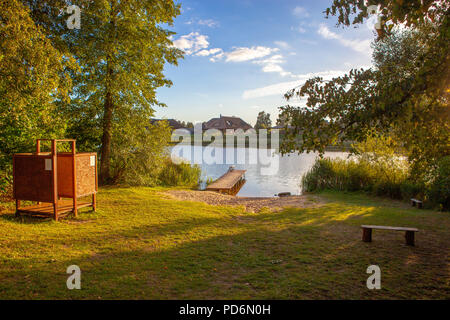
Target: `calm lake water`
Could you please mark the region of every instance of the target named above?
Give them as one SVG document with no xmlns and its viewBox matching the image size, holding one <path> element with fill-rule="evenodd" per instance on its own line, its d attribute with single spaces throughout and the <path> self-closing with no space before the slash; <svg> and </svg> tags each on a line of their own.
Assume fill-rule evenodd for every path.
<svg viewBox="0 0 450 320">
<path fill-rule="evenodd" d="M 281 192 L 290 192 L 294 195 L 301 195 L 301 188 L 300 183 L 302 175 L 310 169 L 319 155 L 314 153 L 306 154 L 291 154 L 283 156 L 276 154 L 274 150 L 243 148 L 220 148 L 216 154 L 206 147 L 194 146 L 185 146 L 183 151 L 177 150 L 176 155 L 193 163 L 197 162 L 200 166 L 202 170 L 203 177 L 211 178 L 215 180 L 225 173 L 231 165 L 235 165 L 235 169 L 246 170 L 246 182 L 237 195 L 244 197 L 271 197 Z M 335 158 L 347 158 L 348 153 L 342 152 L 326 152 L 324 157 Z M 221 164 L 213 163 L 208 155 L 214 156 L 218 159 L 222 158 Z M 211 164 L 205 163 L 205 159 Z M 267 169 L 272 167 L 272 171 Z M 228 157 L 228 163 L 225 162 Z"/>
</svg>

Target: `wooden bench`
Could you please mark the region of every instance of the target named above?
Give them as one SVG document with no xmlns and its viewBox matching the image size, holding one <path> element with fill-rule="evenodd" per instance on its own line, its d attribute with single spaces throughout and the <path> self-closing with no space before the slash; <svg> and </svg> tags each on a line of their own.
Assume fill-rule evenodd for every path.
<svg viewBox="0 0 450 320">
<path fill-rule="evenodd" d="M 415 243 L 414 236 L 415 238 L 415 232 L 418 232 L 419 230 L 415 228 L 396 227 L 386 226 L 364 225 L 360 226 L 363 230 L 363 234 L 362 239 L 365 242 L 371 242 L 372 240 L 372 229 L 386 230 L 397 231 L 405 231 L 405 234 L 406 244 L 414 247 Z"/>
<path fill-rule="evenodd" d="M 412 200 L 411 198 L 411 204 L 413 207 L 417 206 L 417 208 L 422 209 L 423 207 L 423 202 L 419 200 L 413 198 Z"/>
</svg>

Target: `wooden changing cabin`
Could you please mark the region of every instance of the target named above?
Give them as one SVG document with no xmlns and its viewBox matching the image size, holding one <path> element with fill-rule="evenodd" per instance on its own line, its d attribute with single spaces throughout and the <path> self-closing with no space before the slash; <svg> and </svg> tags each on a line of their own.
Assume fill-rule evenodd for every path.
<svg viewBox="0 0 450 320">
<path fill-rule="evenodd" d="M 37 216 L 52 217 L 56 220 L 72 211 L 77 217 L 77 209 L 90 206 L 96 211 L 96 194 L 98 189 L 97 172 L 97 153 L 76 153 L 76 140 L 70 139 L 37 139 L 36 144 L 36 152 L 17 154 L 13 155 L 13 191 L 16 202 L 16 216 L 22 213 Z M 71 152 L 57 152 L 57 142 L 71 142 Z M 41 152 L 40 147 L 41 141 L 51 141 L 51 152 Z M 21 207 L 21 201 L 36 201 L 36 205 Z M 92 201 L 78 201 L 79 197 L 92 196 Z"/>
</svg>

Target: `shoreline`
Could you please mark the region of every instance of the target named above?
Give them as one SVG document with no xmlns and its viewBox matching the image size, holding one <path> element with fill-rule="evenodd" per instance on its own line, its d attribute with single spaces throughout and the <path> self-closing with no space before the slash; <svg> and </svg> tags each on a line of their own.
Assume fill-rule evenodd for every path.
<svg viewBox="0 0 450 320">
<path fill-rule="evenodd" d="M 257 213 L 267 209 L 272 212 L 279 212 L 287 208 L 310 208 L 322 206 L 325 202 L 320 197 L 312 195 L 306 195 L 283 197 L 243 197 L 227 195 L 209 191 L 191 190 L 176 190 L 169 190 L 164 192 L 164 194 L 175 200 L 200 202 L 216 206 L 221 206 L 244 207 L 247 213 Z"/>
</svg>

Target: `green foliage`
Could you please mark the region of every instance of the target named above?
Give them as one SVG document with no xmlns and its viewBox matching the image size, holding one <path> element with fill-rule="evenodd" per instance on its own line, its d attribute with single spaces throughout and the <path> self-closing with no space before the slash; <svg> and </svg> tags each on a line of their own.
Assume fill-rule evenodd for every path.
<svg viewBox="0 0 450 320">
<path fill-rule="evenodd" d="M 364 142 L 368 134 L 375 132 L 390 136 L 399 142 L 403 155 L 407 156 L 411 167 L 411 179 L 415 185 L 425 185 L 440 159 L 450 154 L 450 124 L 449 89 L 450 77 L 449 67 L 450 47 L 449 4 L 438 1 L 428 1 L 423 5 L 413 6 L 403 5 L 397 7 L 398 1 L 372 1 L 371 4 L 379 3 L 384 8 L 383 15 L 395 23 L 410 22 L 411 28 L 404 31 L 398 28 L 393 28 L 374 43 L 374 53 L 373 57 L 375 68 L 366 70 L 351 70 L 347 75 L 326 81 L 319 77 L 308 80 L 301 88 L 292 90 L 285 95 L 288 100 L 295 96 L 307 98 L 306 107 L 282 106 L 280 117 L 289 119 L 293 128 L 288 130 L 282 143 L 282 151 L 286 153 L 296 151 L 324 151 L 327 145 L 342 145 L 347 141 Z M 327 11 L 327 15 L 339 15 L 339 24 L 350 25 L 349 18 L 353 12 L 356 16 L 354 23 L 361 23 L 366 15 L 362 1 L 334 1 L 332 9 Z M 417 16 L 417 8 L 428 9 L 431 3 L 434 7 L 430 11 L 421 12 L 422 17 Z M 434 19 L 428 20 L 427 15 L 432 15 Z M 411 15 L 404 14 L 409 11 Z"/>
<path fill-rule="evenodd" d="M 171 160 L 168 147 L 171 137 L 172 130 L 167 121 L 161 121 L 157 122 L 153 125 L 148 122 L 146 117 L 142 115 L 139 118 L 139 113 L 129 114 L 130 120 L 123 114 L 123 124 L 119 124 L 114 130 L 118 133 L 113 137 L 112 146 L 111 163 L 112 183 L 117 183 L 134 186 L 155 186 L 159 185 L 170 186 L 181 186 L 192 187 L 198 184 L 200 177 L 201 171 L 198 166 L 191 166 L 185 163 L 175 163 Z"/>
<path fill-rule="evenodd" d="M 390 31 L 394 25 L 401 24 L 408 26 L 414 26 L 424 22 L 428 19 L 433 20 L 437 19 L 440 14 L 438 7 L 442 4 L 442 1 L 436 0 L 371 0 L 367 1 L 355 0 L 333 0 L 332 5 L 325 10 L 326 17 L 333 16 L 338 16 L 338 24 L 346 26 L 354 25 L 363 23 L 369 16 L 368 7 L 372 5 L 379 6 L 380 16 L 383 23 L 384 32 Z"/>
<path fill-rule="evenodd" d="M 414 168 L 410 166 L 406 158 L 401 155 L 403 151 L 401 145 L 392 137 L 371 133 L 363 143 L 354 143 L 352 147 L 356 156 L 349 160 L 335 159 L 318 159 L 310 171 L 302 177 L 302 185 L 304 190 L 308 192 L 320 191 L 325 189 L 343 191 L 366 191 L 375 195 L 407 200 L 414 198 L 425 200 L 425 205 L 432 206 L 439 206 L 445 210 L 449 210 L 450 184 L 450 156 L 443 157 L 435 167 L 431 168 L 426 176 L 418 180 L 413 172 Z"/>
<path fill-rule="evenodd" d="M 68 72 L 74 68 L 75 62 L 67 56 L 63 56 L 52 44 L 40 27 L 36 26 L 30 15 L 30 10 L 18 0 L 0 1 L 0 145 L 0 171 L 7 173 L 11 165 L 12 154 L 18 152 L 28 152 L 32 150 L 36 138 L 45 138 L 60 137 L 64 135 L 65 124 L 57 104 L 67 102 L 71 81 Z"/>
<path fill-rule="evenodd" d="M 436 169 L 432 178 L 427 185 L 414 182 L 409 176 L 407 167 L 398 160 L 390 163 L 385 161 L 375 162 L 368 161 L 367 158 L 361 158 L 348 160 L 340 159 L 317 159 L 313 166 L 302 178 L 302 187 L 305 192 L 315 192 L 324 190 L 349 191 L 364 191 L 379 196 L 385 196 L 396 199 L 402 199 L 408 201 L 412 198 L 417 198 L 425 200 L 425 205 L 429 207 L 434 207 L 438 206 L 441 210 L 450 210 L 450 157 L 446 157 L 440 161 L 439 165 Z"/>
<path fill-rule="evenodd" d="M 130 138 L 117 136 L 123 134 L 130 135 L 137 131 L 122 131 L 119 127 L 128 125 L 124 123 L 126 119 L 131 119 L 127 115 L 136 112 L 150 119 L 153 115 L 155 106 L 165 106 L 156 99 L 156 88 L 163 86 L 169 86 L 173 83 L 163 75 L 165 63 L 177 65 L 177 59 L 182 58 L 182 52 L 172 46 L 170 38 L 174 33 L 162 27 L 172 25 L 174 19 L 180 12 L 180 5 L 173 1 L 157 0 L 132 0 L 126 1 L 109 0 L 105 1 L 80 2 L 83 17 L 81 29 L 68 32 L 64 39 L 81 66 L 81 72 L 76 74 L 74 78 L 76 95 L 67 111 L 71 118 L 69 131 L 79 136 L 86 146 L 98 144 L 101 150 L 100 181 L 104 183 L 114 182 L 117 174 L 117 160 L 113 159 L 113 153 L 123 153 L 128 149 L 112 150 L 120 146 L 127 148 L 133 146 L 127 146 L 116 140 L 125 141 Z M 137 130 L 143 131 L 143 127 Z M 138 136 L 133 140 L 139 140 Z"/>
<path fill-rule="evenodd" d="M 406 181 L 407 175 L 403 169 L 399 168 L 389 168 L 382 164 L 375 164 L 362 159 L 356 159 L 349 160 L 324 158 L 326 159 L 318 159 L 310 171 L 305 174 L 302 178 L 302 186 L 304 191 L 309 192 L 313 192 L 327 189 L 331 190 L 346 191 L 365 191 L 376 195 L 385 196 L 397 199 L 402 198 L 402 183 Z"/>
<path fill-rule="evenodd" d="M 402 185 L 407 181 L 409 173 L 409 168 L 406 160 L 401 157 L 397 154 L 399 147 L 392 137 L 372 134 L 362 143 L 357 143 L 352 146 L 357 155 L 351 159 L 318 159 L 311 170 L 302 178 L 302 185 L 305 191 L 310 192 L 320 190 L 329 189 L 343 191 L 365 191 L 382 196 L 388 196 L 392 198 L 401 199 L 404 192 Z"/>
<path fill-rule="evenodd" d="M 427 195 L 430 202 L 439 204 L 443 210 L 450 210 L 450 156 L 446 156 L 440 160 L 436 169 L 433 174 L 430 185 L 429 184 Z"/>
<path fill-rule="evenodd" d="M 128 115 L 122 115 L 123 122 L 119 123 L 114 129 L 116 133 L 113 138 L 112 143 L 111 163 L 112 183 L 120 183 L 139 186 L 139 185 L 150 186 L 157 185 L 159 172 L 165 161 L 168 156 L 167 146 L 170 140 L 171 130 L 165 122 L 160 122 L 152 126 L 145 116 L 136 112 Z"/>
<path fill-rule="evenodd" d="M 192 165 L 188 163 L 183 162 L 179 163 L 175 163 L 168 157 L 163 165 L 159 175 L 159 181 L 161 185 L 166 186 L 174 186 L 195 187 L 199 185 L 201 174 L 201 168 L 197 165 Z"/>
<path fill-rule="evenodd" d="M 258 114 L 256 123 L 254 128 L 257 130 L 262 129 L 270 129 L 272 125 L 271 119 L 270 118 L 270 114 L 263 111 L 262 111 Z"/>
<path fill-rule="evenodd" d="M 13 178 L 11 172 L 11 170 L 7 170 L 10 168 L 0 171 L 0 200 L 1 198 L 10 196 L 12 193 L 12 182 Z"/>
<path fill-rule="evenodd" d="M 68 15 L 60 10 L 67 6 L 69 2 L 62 0 L 35 1 L 31 0 L 0 1 L 0 138 L 0 153 L 1 191 L 10 191 L 11 158 L 13 153 L 34 151 L 35 138 L 76 138 L 78 151 L 101 151 L 101 170 L 107 182 L 140 185 L 154 185 L 161 183 L 159 176 L 168 159 L 167 148 L 170 137 L 170 129 L 166 125 L 152 126 L 149 121 L 154 112 L 154 106 L 165 106 L 156 99 L 156 88 L 163 86 L 171 86 L 171 81 L 165 78 L 163 71 L 165 63 L 174 64 L 183 56 L 181 51 L 173 47 L 170 38 L 174 33 L 162 27 L 172 25 L 174 19 L 180 12 L 180 5 L 172 1 L 159 0 L 155 1 L 120 0 L 94 1 L 81 0 L 76 3 L 82 9 L 82 29 L 69 30 L 66 25 Z"/>
</svg>

